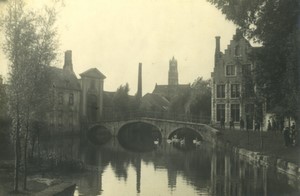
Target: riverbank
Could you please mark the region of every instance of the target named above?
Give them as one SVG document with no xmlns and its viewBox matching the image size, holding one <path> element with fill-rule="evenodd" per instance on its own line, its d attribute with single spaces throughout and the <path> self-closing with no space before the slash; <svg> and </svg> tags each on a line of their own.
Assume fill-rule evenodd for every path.
<svg viewBox="0 0 300 196">
<path fill-rule="evenodd" d="M 296 147 L 292 146 L 286 147 L 284 143 L 283 135 L 279 132 L 259 132 L 249 131 L 231 130 L 225 129 L 227 130 L 220 130 L 219 139 L 225 144 L 234 147 L 235 151 L 244 156 L 252 160 L 257 159 L 256 161 L 260 161 L 262 164 L 266 164 L 276 166 L 277 170 L 283 173 L 289 174 L 299 179 L 300 175 L 300 146 Z"/>
<path fill-rule="evenodd" d="M 23 177 L 21 172 L 19 182 L 19 192 L 13 192 L 14 184 L 14 160 L 0 160 L 0 195 L 10 195 L 14 196 L 23 195 L 29 195 L 48 196 L 57 194 L 60 195 L 70 195 L 64 193 L 74 191 L 75 187 L 74 183 L 71 182 L 70 177 L 75 174 L 82 174 L 87 171 L 79 164 L 77 162 L 69 161 L 62 162 L 57 165 L 52 166 L 48 164 L 43 164 L 39 170 L 36 165 L 29 165 L 29 173 L 27 179 L 27 190 L 23 190 Z M 49 160 L 46 162 L 50 162 Z"/>
</svg>

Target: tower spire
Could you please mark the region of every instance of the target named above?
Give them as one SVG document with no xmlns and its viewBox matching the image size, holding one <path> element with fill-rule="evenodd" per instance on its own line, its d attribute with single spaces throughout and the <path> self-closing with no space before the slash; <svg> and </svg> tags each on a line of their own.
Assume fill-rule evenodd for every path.
<svg viewBox="0 0 300 196">
<path fill-rule="evenodd" d="M 169 62 L 169 66 L 168 85 L 178 85 L 178 76 L 177 65 L 177 61 L 174 57 L 173 55 L 173 57 Z"/>
</svg>

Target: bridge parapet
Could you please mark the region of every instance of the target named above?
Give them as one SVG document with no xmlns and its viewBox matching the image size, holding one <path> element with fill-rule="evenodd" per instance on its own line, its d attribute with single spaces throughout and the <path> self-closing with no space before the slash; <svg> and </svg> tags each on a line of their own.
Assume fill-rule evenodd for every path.
<svg viewBox="0 0 300 196">
<path fill-rule="evenodd" d="M 171 134 L 172 133 L 177 130 L 182 128 L 186 128 L 191 129 L 199 133 L 204 140 L 214 142 L 216 138 L 219 133 L 219 131 L 205 124 L 192 122 L 182 121 L 168 120 L 164 119 L 160 119 L 145 117 L 141 117 L 137 119 L 128 120 L 112 121 L 100 122 L 92 125 L 92 127 L 97 126 L 102 126 L 106 128 L 110 131 L 113 136 L 117 136 L 120 130 L 124 125 L 132 123 L 145 123 L 150 124 L 157 128 L 160 132 L 162 136 L 162 138 L 169 138 Z"/>
</svg>

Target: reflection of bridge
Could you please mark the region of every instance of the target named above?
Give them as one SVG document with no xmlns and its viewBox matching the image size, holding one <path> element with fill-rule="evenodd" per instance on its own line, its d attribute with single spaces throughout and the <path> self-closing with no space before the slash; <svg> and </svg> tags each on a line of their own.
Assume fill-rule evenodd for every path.
<svg viewBox="0 0 300 196">
<path fill-rule="evenodd" d="M 134 119 L 124 120 L 105 121 L 92 124 L 91 128 L 97 126 L 99 126 L 104 127 L 110 131 L 113 136 L 117 136 L 120 130 L 125 125 L 127 125 L 133 123 L 144 123 L 149 124 L 155 127 L 161 134 L 163 139 L 164 138 L 169 138 L 172 132 L 182 128 L 187 129 L 193 130 L 199 133 L 204 140 L 209 141 L 214 141 L 215 138 L 219 131 L 205 124 L 193 122 L 173 120 L 161 119 L 142 117 Z"/>
</svg>

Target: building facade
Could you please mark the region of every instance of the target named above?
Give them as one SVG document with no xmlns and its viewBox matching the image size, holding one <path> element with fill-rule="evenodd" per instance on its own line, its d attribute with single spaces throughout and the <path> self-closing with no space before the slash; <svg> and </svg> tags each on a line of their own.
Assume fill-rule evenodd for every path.
<svg viewBox="0 0 300 196">
<path fill-rule="evenodd" d="M 51 104 L 51 108 L 48 117 L 48 125 L 51 134 L 55 134 L 58 132 L 68 133 L 72 134 L 80 131 L 80 125 L 82 121 L 87 122 L 92 122 L 97 121 L 102 117 L 103 103 L 103 85 L 105 77 L 100 71 L 95 68 L 87 70 L 81 74 L 80 73 L 81 79 L 77 78 L 73 70 L 72 57 L 72 51 L 65 51 L 65 59 L 63 69 L 55 67 L 49 67 L 49 75 L 52 85 L 50 102 Z"/>
<path fill-rule="evenodd" d="M 255 118 L 255 94 L 253 70 L 255 64 L 251 57 L 254 49 L 247 40 L 243 37 L 241 32 L 237 31 L 230 43 L 225 50 L 224 53 L 220 51 L 220 37 L 216 36 L 216 41 L 214 69 L 211 74 L 212 82 L 212 93 L 211 118 L 212 124 L 220 124 L 222 118 L 225 122 L 225 126 L 229 126 L 229 122 L 232 120 L 237 128 L 241 119 L 243 119 L 247 128 L 252 129 Z"/>
</svg>

